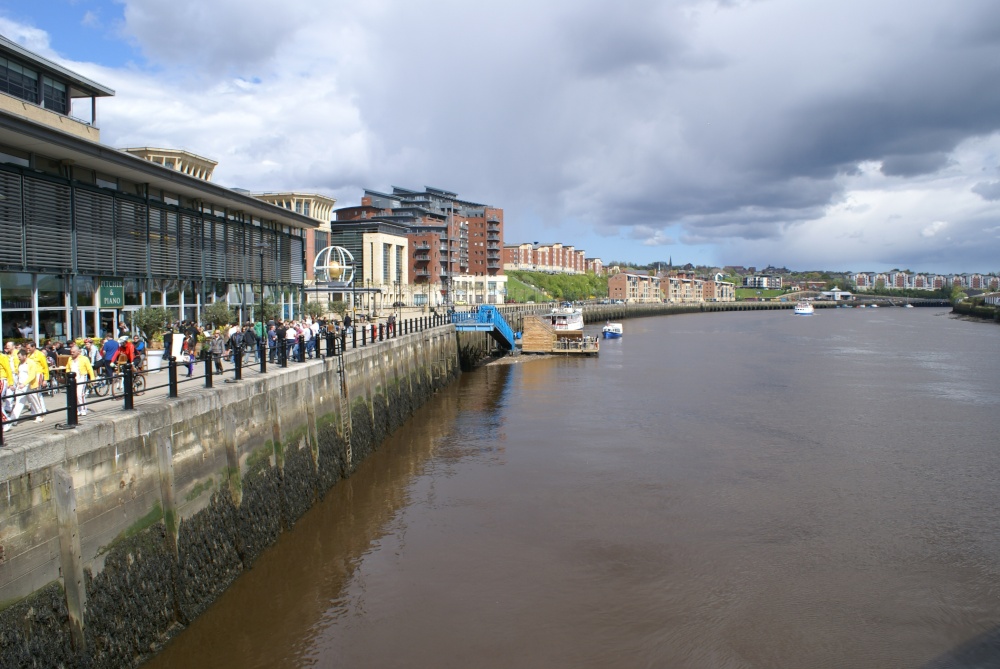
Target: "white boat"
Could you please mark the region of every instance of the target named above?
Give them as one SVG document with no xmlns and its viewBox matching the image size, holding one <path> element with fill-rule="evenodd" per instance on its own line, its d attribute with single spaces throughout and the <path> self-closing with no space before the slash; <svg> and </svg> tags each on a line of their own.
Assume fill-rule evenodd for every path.
<svg viewBox="0 0 1000 669">
<path fill-rule="evenodd" d="M 623 334 L 623 327 L 621 323 L 616 323 L 608 322 L 604 327 L 602 331 L 603 337 L 606 339 L 617 338 L 621 338 Z"/>
<path fill-rule="evenodd" d="M 799 301 L 794 308 L 794 315 L 814 315 L 814 309 L 813 305 L 808 302 L 804 301 Z"/>
<path fill-rule="evenodd" d="M 904 306 L 904 308 L 914 308 L 914 305 L 910 303 L 906 303 Z"/>
<path fill-rule="evenodd" d="M 554 308 L 548 317 L 553 328 L 557 331 L 578 331 L 582 330 L 584 325 L 582 309 L 570 307 L 562 307 L 558 308 Z"/>
</svg>

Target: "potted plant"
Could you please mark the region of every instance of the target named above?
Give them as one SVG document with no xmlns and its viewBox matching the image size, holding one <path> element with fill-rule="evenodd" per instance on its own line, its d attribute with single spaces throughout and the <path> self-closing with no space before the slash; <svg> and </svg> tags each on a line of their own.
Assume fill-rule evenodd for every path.
<svg viewBox="0 0 1000 669">
<path fill-rule="evenodd" d="M 162 307 L 145 307 L 135 312 L 132 322 L 146 341 L 147 349 L 147 369 L 154 371 L 159 370 L 165 353 L 163 339 L 163 335 L 171 320 L 172 312 Z"/>
</svg>

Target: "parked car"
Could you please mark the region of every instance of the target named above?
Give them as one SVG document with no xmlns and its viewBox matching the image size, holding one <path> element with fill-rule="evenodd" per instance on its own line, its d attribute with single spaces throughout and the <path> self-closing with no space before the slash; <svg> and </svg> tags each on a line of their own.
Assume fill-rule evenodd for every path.
<svg viewBox="0 0 1000 669">
<path fill-rule="evenodd" d="M 392 304 L 392 307 L 396 308 L 399 307 L 404 307 L 406 306 L 405 302 L 401 301 L 397 301 Z"/>
</svg>

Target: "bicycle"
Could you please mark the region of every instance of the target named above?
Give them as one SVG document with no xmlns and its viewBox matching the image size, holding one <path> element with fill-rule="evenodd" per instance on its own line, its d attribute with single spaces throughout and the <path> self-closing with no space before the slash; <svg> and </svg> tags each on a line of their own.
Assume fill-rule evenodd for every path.
<svg viewBox="0 0 1000 669">
<path fill-rule="evenodd" d="M 138 396 L 143 393 L 145 386 L 145 372 L 140 370 L 133 370 L 132 383 L 133 395 Z M 123 374 L 115 376 L 111 388 L 112 396 L 116 399 L 124 397 L 125 391 L 125 378 Z"/>
<path fill-rule="evenodd" d="M 106 397 L 111 389 L 114 379 L 102 374 L 95 380 L 88 382 L 87 394 L 93 393 L 99 397 Z"/>
</svg>

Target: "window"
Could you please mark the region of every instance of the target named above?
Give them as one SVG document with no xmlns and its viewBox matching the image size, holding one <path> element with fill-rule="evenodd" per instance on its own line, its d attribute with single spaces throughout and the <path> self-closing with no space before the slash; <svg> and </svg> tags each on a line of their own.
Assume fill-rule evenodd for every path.
<svg viewBox="0 0 1000 669">
<path fill-rule="evenodd" d="M 43 93 L 42 106 L 45 108 L 64 115 L 69 113 L 69 107 L 67 93 L 65 84 L 47 77 L 43 77 L 43 85 L 42 89 Z"/>
<path fill-rule="evenodd" d="M 38 73 L 14 61 L 4 58 L 0 58 L 0 90 L 20 99 L 35 103 L 39 101 Z"/>
</svg>

